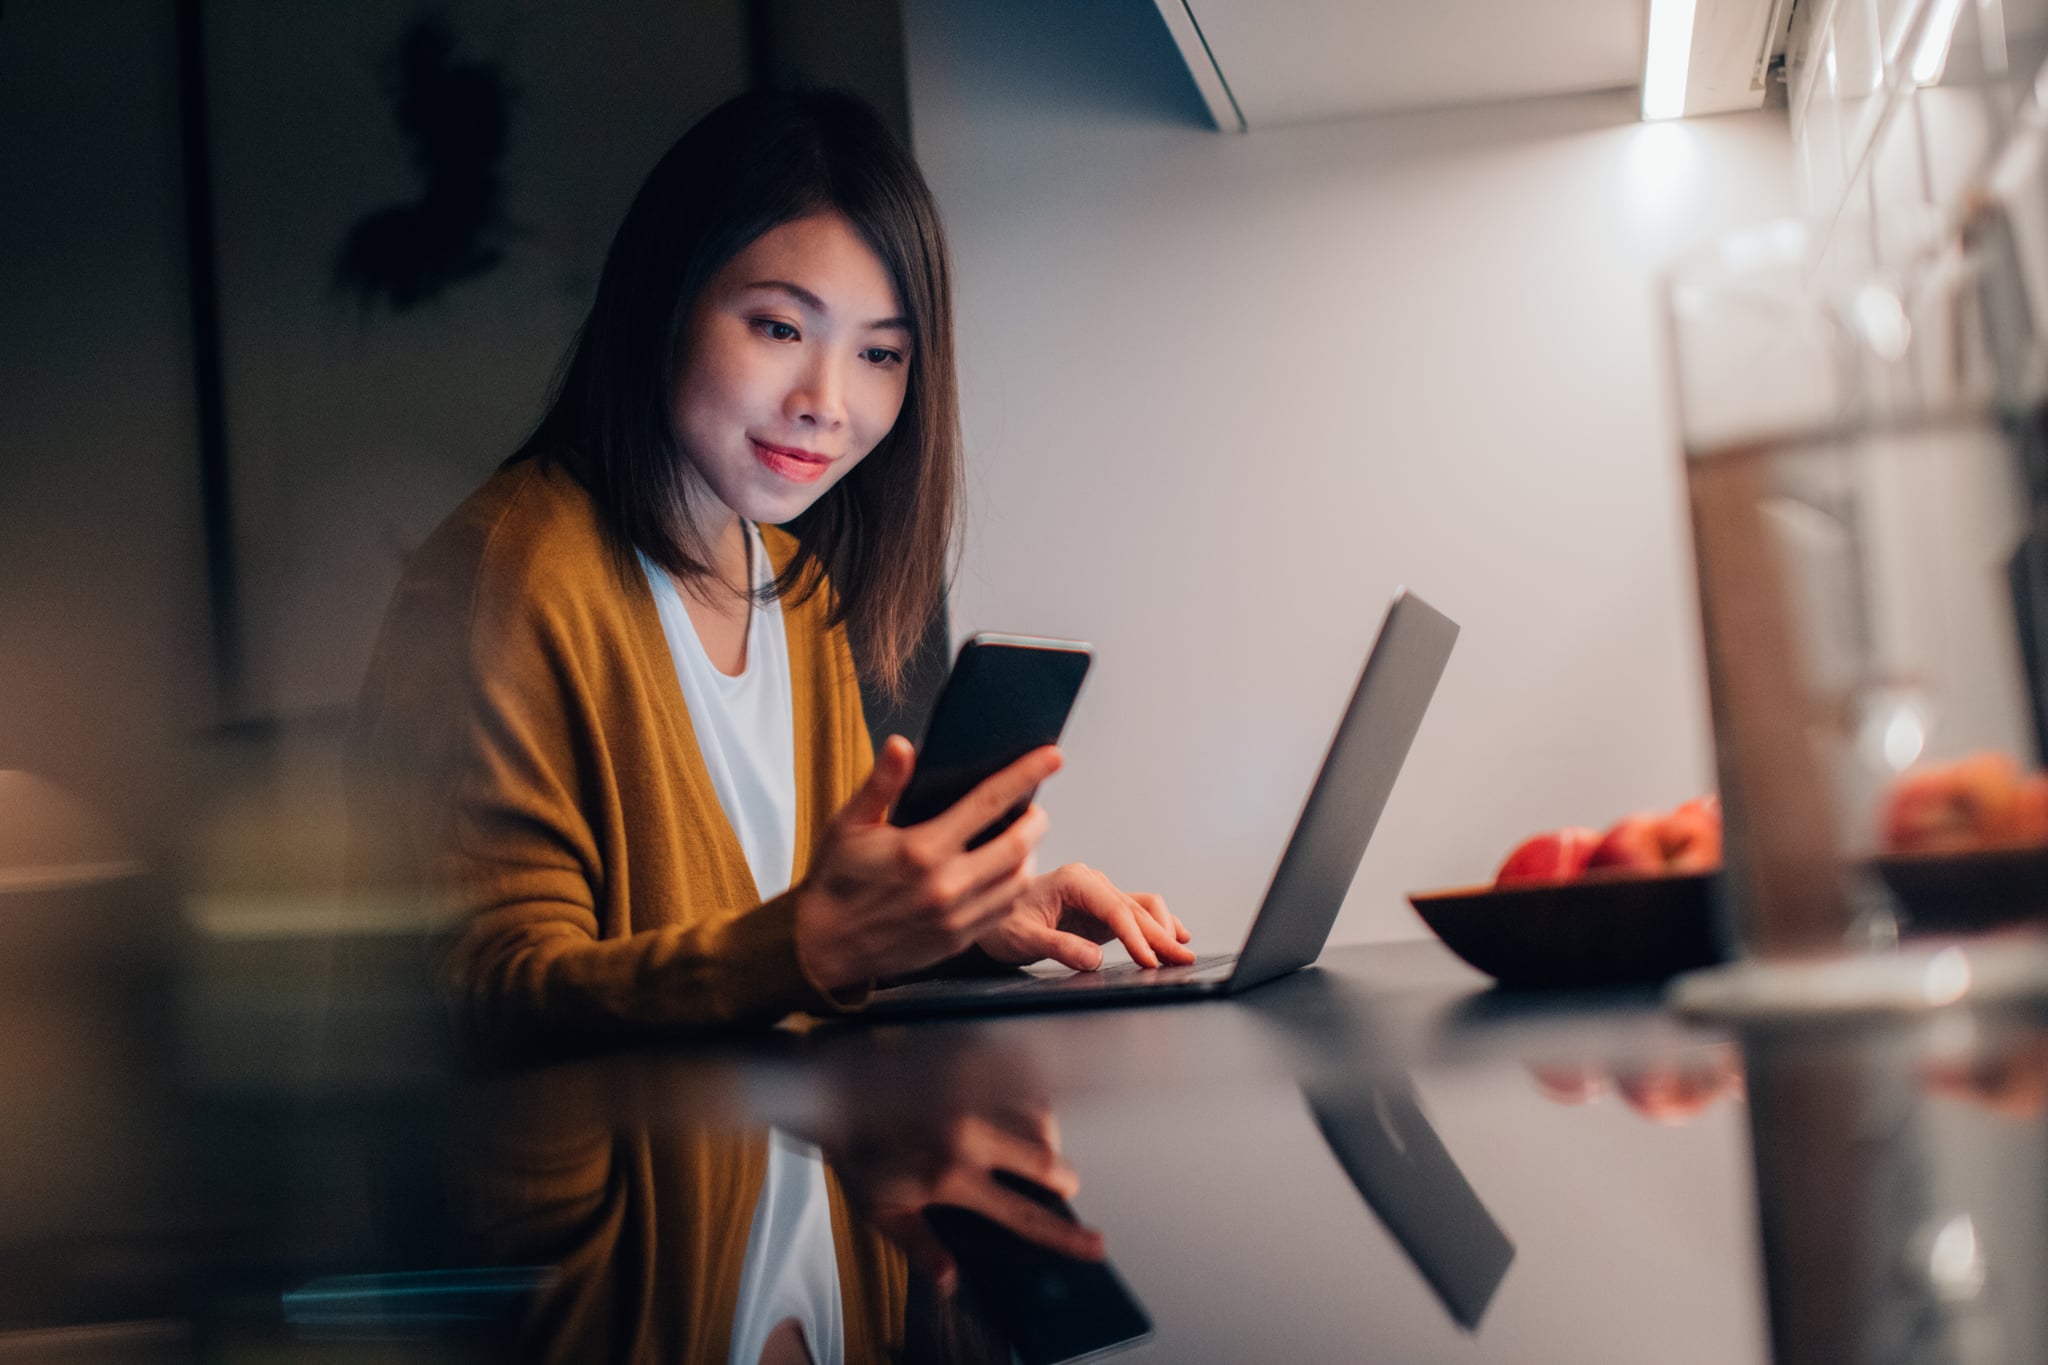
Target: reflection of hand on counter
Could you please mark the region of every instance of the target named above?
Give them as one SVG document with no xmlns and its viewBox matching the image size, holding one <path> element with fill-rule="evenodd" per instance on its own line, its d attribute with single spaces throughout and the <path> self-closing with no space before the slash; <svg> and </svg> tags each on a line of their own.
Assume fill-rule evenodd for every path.
<svg viewBox="0 0 2048 1365">
<path fill-rule="evenodd" d="M 935 1121 L 915 1119 L 857 1129 L 838 1145 L 827 1145 L 827 1155 L 855 1207 L 902 1248 L 912 1265 L 947 1293 L 957 1282 L 957 1267 L 926 1224 L 923 1210 L 934 1204 L 952 1205 L 980 1213 L 1027 1240 L 1070 1258 L 1096 1260 L 1103 1258 L 1102 1238 L 1097 1231 L 1068 1221 L 1004 1185 L 995 1176 L 999 1170 L 1021 1176 L 1069 1199 L 1079 1188 L 1079 1179 L 1059 1152 L 1056 1127 L 1048 1112 L 1019 1109 L 1011 1112 L 949 1114 Z"/>
<path fill-rule="evenodd" d="M 913 1266 L 950 1294 L 958 1271 L 925 1222 L 924 1208 L 946 1203 L 979 1212 L 1028 1240 L 1065 1255 L 1094 1260 L 1104 1255 L 1098 1233 L 1067 1221 L 1003 1185 L 995 1173 L 1006 1170 L 1070 1199 L 1079 1186 L 1078 1177 L 1062 1155 L 1046 1089 L 1025 1056 L 978 1041 L 964 1046 L 913 1046 L 864 1072 L 861 1086 L 836 1096 L 826 1131 L 816 1136 L 855 1207 L 904 1251 Z"/>
<path fill-rule="evenodd" d="M 1651 1121 L 1670 1126 L 1685 1125 L 1724 1096 L 1742 1094 L 1743 1081 L 1739 1054 L 1733 1044 L 1720 1045 L 1645 1058 L 1630 1058 L 1608 1063 L 1584 1059 L 1565 1062 L 1531 1062 L 1527 1065 L 1540 1093 L 1556 1103 L 1575 1106 L 1592 1103 L 1611 1087 L 1631 1109 Z"/>
<path fill-rule="evenodd" d="M 910 1034 L 885 1049 L 869 1049 L 858 1072 L 822 1070 L 847 1081 L 825 1104 L 816 1139 L 851 1209 L 896 1249 L 911 1270 L 904 1328 L 905 1360 L 970 1362 L 1079 1356 L 1149 1331 L 1145 1314 L 1105 1261 L 1101 1234 L 1076 1222 L 1064 1202 L 1081 1184 L 1062 1152 L 1047 1087 L 1027 1052 L 991 1043 L 987 1035 Z"/>
</svg>

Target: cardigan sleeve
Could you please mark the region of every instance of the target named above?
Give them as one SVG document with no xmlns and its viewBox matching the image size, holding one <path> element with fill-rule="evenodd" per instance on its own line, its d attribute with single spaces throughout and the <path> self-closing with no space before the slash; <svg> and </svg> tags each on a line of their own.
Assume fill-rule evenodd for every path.
<svg viewBox="0 0 2048 1365">
<path fill-rule="evenodd" d="M 795 949 L 795 893 L 660 927 L 606 935 L 607 890 L 620 903 L 635 889 L 606 882 L 626 875 L 624 809 L 636 800 L 630 776 L 657 761 L 652 755 L 608 751 L 613 739 L 602 719 L 603 664 L 579 646 L 575 613 L 532 593 L 508 594 L 509 604 L 470 606 L 451 621 L 460 596 L 438 595 L 427 585 L 395 605 L 359 708 L 356 739 L 364 774 L 358 782 L 407 856 L 402 861 L 451 922 L 438 982 L 467 1041 L 495 1048 L 691 1030 L 776 1019 L 794 1011 L 829 1014 L 864 1003 L 865 992 L 836 997 L 805 974 Z M 712 874 L 708 859 L 679 869 L 684 878 Z"/>
<path fill-rule="evenodd" d="M 452 833 L 442 855 L 441 882 L 459 895 L 464 925 L 448 957 L 445 983 L 489 1035 L 632 1032 L 771 1021 L 795 1010 L 829 1014 L 847 1006 L 804 974 L 795 948 L 795 891 L 702 920 L 603 938 L 596 896 L 624 850 L 601 848 L 588 814 L 630 798 L 595 777 L 606 730 L 593 702 L 597 681 L 576 676 L 582 663 L 544 628 L 475 634 L 485 660 L 475 668 L 463 773 L 455 792 Z M 608 764 L 629 767 L 648 756 L 613 753 Z M 623 826 L 627 812 L 612 809 L 615 829 Z"/>
</svg>

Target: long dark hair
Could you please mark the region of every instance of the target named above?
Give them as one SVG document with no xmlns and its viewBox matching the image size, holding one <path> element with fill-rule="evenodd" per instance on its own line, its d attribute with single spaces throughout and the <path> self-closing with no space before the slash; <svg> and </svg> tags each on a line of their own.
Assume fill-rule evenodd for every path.
<svg viewBox="0 0 2048 1365">
<path fill-rule="evenodd" d="M 670 411 L 692 307 L 709 279 L 750 242 L 782 223 L 824 211 L 842 214 L 886 265 L 911 326 L 908 384 L 901 415 L 880 445 L 788 527 L 801 548 L 773 585 L 775 595 L 799 604 L 831 582 L 830 625 L 846 624 L 866 675 L 900 698 L 906 662 L 938 605 L 951 549 L 962 480 L 949 261 L 936 206 L 919 169 L 871 108 L 853 96 L 833 92 L 755 93 L 738 96 L 707 114 L 669 149 L 641 186 L 608 251 L 596 295 L 541 422 L 513 460 L 542 455 L 565 460 L 589 488 L 615 538 L 687 581 L 713 572 L 689 511 L 693 493 Z"/>
</svg>

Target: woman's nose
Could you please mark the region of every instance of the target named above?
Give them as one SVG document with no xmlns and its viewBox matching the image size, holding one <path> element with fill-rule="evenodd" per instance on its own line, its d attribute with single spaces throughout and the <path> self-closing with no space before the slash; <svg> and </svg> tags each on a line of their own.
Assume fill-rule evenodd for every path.
<svg viewBox="0 0 2048 1365">
<path fill-rule="evenodd" d="M 831 358 L 820 356 L 799 375 L 786 400 L 786 413 L 792 420 L 824 430 L 836 429 L 844 423 L 844 382 Z"/>
</svg>

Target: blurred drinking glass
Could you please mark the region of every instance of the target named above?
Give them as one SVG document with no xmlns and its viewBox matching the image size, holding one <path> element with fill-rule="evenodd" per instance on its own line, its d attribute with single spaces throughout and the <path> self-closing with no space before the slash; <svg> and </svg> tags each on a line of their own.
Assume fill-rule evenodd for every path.
<svg viewBox="0 0 2048 1365">
<path fill-rule="evenodd" d="M 1817 268 L 1812 241 L 1798 222 L 1771 224 L 1725 237 L 1678 263 L 1664 293 L 1683 435 L 1717 758 L 1727 826 L 1727 937 L 1739 957 L 1774 962 L 1827 959 L 1893 944 L 1899 931 L 1938 935 L 2018 922 L 2048 908 L 2048 779 L 2040 776 L 2048 728 L 2048 549 L 2038 348 L 2010 214 L 1986 195 L 1899 270 L 1850 278 Z"/>
</svg>

